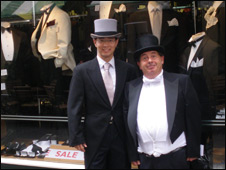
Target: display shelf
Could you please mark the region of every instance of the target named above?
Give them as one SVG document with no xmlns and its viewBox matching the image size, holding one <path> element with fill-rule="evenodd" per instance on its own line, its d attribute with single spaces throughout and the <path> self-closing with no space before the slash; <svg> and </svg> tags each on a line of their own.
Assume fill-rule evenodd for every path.
<svg viewBox="0 0 226 170">
<path fill-rule="evenodd" d="M 225 126 L 225 120 L 202 120 L 202 125 L 205 126 Z"/>
<path fill-rule="evenodd" d="M 77 164 L 69 163 L 55 162 L 45 161 L 44 159 L 38 158 L 24 158 L 9 156 L 1 156 L 1 164 L 5 164 L 21 166 L 28 166 L 33 167 L 48 168 L 65 169 L 85 169 L 85 167 L 86 166 Z"/>
<path fill-rule="evenodd" d="M 47 116 L 34 116 L 18 115 L 1 115 L 1 120 L 18 120 L 33 121 L 46 121 L 61 122 L 66 122 L 68 121 L 68 117 Z"/>
</svg>

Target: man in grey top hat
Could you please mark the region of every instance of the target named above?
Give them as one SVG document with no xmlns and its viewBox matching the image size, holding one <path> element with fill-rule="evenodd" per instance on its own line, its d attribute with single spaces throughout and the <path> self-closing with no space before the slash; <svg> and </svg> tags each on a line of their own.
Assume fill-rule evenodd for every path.
<svg viewBox="0 0 226 170">
<path fill-rule="evenodd" d="M 136 78 L 136 68 L 129 64 L 119 60 L 114 57 L 114 52 L 119 40 L 121 34 L 117 32 L 117 20 L 113 19 L 98 19 L 94 21 L 95 33 L 91 35 L 93 42 L 97 49 L 97 54 L 96 58 L 92 60 L 79 65 L 74 69 L 70 87 L 68 102 L 68 115 L 69 137 L 69 145 L 85 153 L 85 167 L 91 169 L 123 169 L 130 168 L 130 164 L 127 156 L 125 138 L 125 126 L 123 116 L 123 96 L 125 83 Z M 81 123 L 81 118 L 83 114 L 85 118 L 84 123 Z M 85 108 L 84 114 L 82 111 L 83 105 Z"/>
<path fill-rule="evenodd" d="M 128 142 L 129 154 L 130 161 L 135 165 L 139 165 L 139 169 L 189 169 L 188 162 L 192 161 L 198 158 L 200 153 L 201 117 L 200 108 L 197 96 L 193 87 L 191 81 L 187 75 L 168 73 L 162 69 L 164 61 L 164 48 L 158 44 L 158 38 L 150 34 L 149 34 L 138 37 L 136 50 L 134 56 L 140 69 L 142 70 L 143 76 L 128 83 L 125 90 L 124 110 Z"/>
</svg>

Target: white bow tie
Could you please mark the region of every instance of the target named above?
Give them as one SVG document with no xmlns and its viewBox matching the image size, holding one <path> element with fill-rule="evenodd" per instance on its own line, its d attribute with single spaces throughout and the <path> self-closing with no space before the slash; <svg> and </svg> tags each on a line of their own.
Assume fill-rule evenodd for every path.
<svg viewBox="0 0 226 170">
<path fill-rule="evenodd" d="M 162 75 L 160 75 L 158 76 L 153 79 L 149 79 L 143 76 L 143 83 L 146 85 L 155 84 L 160 83 L 162 79 Z"/>
</svg>

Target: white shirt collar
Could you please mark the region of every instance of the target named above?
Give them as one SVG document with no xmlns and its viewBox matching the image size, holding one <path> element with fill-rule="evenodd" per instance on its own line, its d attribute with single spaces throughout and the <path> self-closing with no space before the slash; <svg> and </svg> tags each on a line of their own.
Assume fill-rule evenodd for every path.
<svg viewBox="0 0 226 170">
<path fill-rule="evenodd" d="M 104 64 L 107 62 L 105 61 L 100 57 L 97 55 L 97 59 L 100 67 L 102 69 Z M 110 63 L 113 69 L 115 68 L 115 62 L 114 55 L 113 58 L 107 63 Z"/>
<path fill-rule="evenodd" d="M 143 82 L 145 79 L 145 81 L 158 80 L 156 79 L 161 80 L 163 79 L 163 69 L 162 69 L 159 75 L 158 74 L 155 78 L 151 79 L 147 78 L 144 74 L 143 77 Z"/>
</svg>

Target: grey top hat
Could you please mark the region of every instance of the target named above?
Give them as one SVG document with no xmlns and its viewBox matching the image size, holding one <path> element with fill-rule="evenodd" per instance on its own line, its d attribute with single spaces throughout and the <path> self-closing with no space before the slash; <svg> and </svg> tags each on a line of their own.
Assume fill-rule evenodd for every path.
<svg viewBox="0 0 226 170">
<path fill-rule="evenodd" d="M 117 20 L 113 19 L 96 19 L 94 22 L 94 28 L 95 26 L 94 30 L 95 30 L 93 35 L 91 32 L 90 36 L 93 38 L 99 38 L 110 37 L 114 37 L 119 38 L 121 35 L 121 33 L 118 33 L 117 30 Z"/>
<path fill-rule="evenodd" d="M 136 40 L 136 49 L 134 53 L 134 57 L 135 61 L 139 61 L 140 55 L 145 52 L 148 51 L 157 51 L 161 53 L 162 54 L 164 54 L 164 48 L 158 44 L 158 38 L 155 36 L 151 34 L 145 34 L 141 36 Z"/>
</svg>

